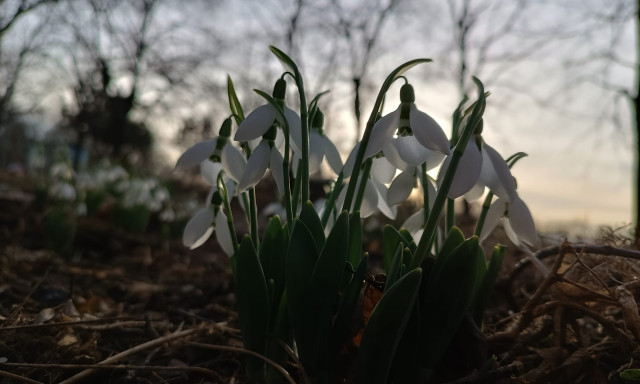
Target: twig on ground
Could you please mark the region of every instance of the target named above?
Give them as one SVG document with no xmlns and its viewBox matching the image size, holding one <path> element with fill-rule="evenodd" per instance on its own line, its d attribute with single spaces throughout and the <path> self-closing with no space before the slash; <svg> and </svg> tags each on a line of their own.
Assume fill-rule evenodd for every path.
<svg viewBox="0 0 640 384">
<path fill-rule="evenodd" d="M 48 369 L 55 368 L 68 370 L 75 369 L 100 370 L 113 370 L 164 371 L 191 372 L 204 374 L 204 375 L 218 379 L 221 377 L 218 374 L 211 370 L 203 367 L 183 366 L 170 367 L 166 366 L 144 366 L 120 364 L 110 365 L 106 365 L 101 363 L 97 364 L 58 364 L 52 363 L 48 364 L 28 363 L 0 363 L 0 366 L 27 368 L 39 368 Z M 41 382 L 35 381 L 30 379 L 26 379 L 28 383 L 35 383 L 42 384 Z M 60 383 L 61 384 L 69 381 L 68 379 Z M 0 371 L 1 376 L 5 371 Z M 23 380 L 26 378 L 19 377 Z"/>
<path fill-rule="evenodd" d="M 6 377 L 15 380 L 31 384 L 43 384 L 42 382 L 30 379 L 16 374 L 0 370 L 0 376 Z M 0 364 L 1 365 L 6 365 L 6 363 L 2 363 L 4 364 Z"/>
<path fill-rule="evenodd" d="M 191 335 L 201 330 L 198 328 L 192 328 L 186 330 L 173 333 L 165 336 L 136 346 L 108 358 L 97 364 L 100 365 L 108 365 L 119 360 L 149 348 L 155 347 L 160 344 Z M 95 372 L 95 369 L 87 369 L 63 381 L 58 384 L 69 384 L 78 382 L 86 378 Z"/>
<path fill-rule="evenodd" d="M 186 344 L 197 347 L 231 352 L 248 354 L 252 356 L 256 357 L 264 361 L 268 364 L 275 368 L 290 384 L 296 384 L 296 383 L 289 373 L 281 366 L 275 362 L 268 358 L 253 351 L 244 348 L 228 346 L 217 345 L 195 342 L 191 342 L 187 341 Z"/>
</svg>

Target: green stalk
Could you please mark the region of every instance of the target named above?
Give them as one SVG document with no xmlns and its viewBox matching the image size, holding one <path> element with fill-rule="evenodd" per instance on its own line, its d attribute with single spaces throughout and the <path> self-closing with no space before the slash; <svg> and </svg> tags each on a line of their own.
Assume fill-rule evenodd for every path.
<svg viewBox="0 0 640 384">
<path fill-rule="evenodd" d="M 300 195 L 302 172 L 303 168 L 300 160 L 298 164 L 295 181 L 294 182 L 294 186 L 291 201 L 292 199 L 292 212 L 298 212 L 298 204 L 300 201 Z"/>
<path fill-rule="evenodd" d="M 357 153 L 355 162 L 343 205 L 342 210 L 348 209 L 352 206 L 352 202 L 361 167 L 364 160 L 364 154 L 370 138 L 372 129 L 377 120 L 377 116 L 382 104 L 385 95 L 388 90 L 394 81 L 410 68 L 418 64 L 430 62 L 430 59 L 415 59 L 402 64 L 389 74 L 383 83 L 378 94 L 371 113 L 366 125 L 364 133 Z"/>
<path fill-rule="evenodd" d="M 429 204 L 429 192 L 427 187 L 427 183 L 429 183 L 426 166 L 426 162 L 421 165 L 421 170 L 420 175 L 423 192 L 423 222 L 426 223 L 429 216 L 430 211 Z"/>
<path fill-rule="evenodd" d="M 338 174 L 338 178 L 334 184 L 334 186 L 325 204 L 325 208 L 321 221 L 322 224 L 325 229 L 332 212 L 335 210 L 335 202 L 339 194 L 342 187 L 342 182 L 344 178 L 343 172 L 342 171 Z"/>
<path fill-rule="evenodd" d="M 227 224 L 231 235 L 232 243 L 234 250 L 234 254 L 238 251 L 239 247 L 237 239 L 236 234 L 231 207 L 227 189 L 223 179 L 224 172 L 220 172 L 218 175 L 217 182 L 218 190 L 223 192 L 221 194 L 224 206 L 225 213 L 227 217 Z"/>
<path fill-rule="evenodd" d="M 473 77 L 473 80 L 478 88 L 478 99 L 475 104 L 473 111 L 454 149 L 449 166 L 444 176 L 442 184 L 436 196 L 435 202 L 426 224 L 424 231 L 412 259 L 409 270 L 417 268 L 421 266 L 422 262 L 429 254 L 432 247 L 436 232 L 440 215 L 442 211 L 456 171 L 467 144 L 481 120 L 486 103 L 483 84 L 477 78 Z"/>
<path fill-rule="evenodd" d="M 372 158 L 368 158 L 365 162 L 362 176 L 360 180 L 360 183 L 356 197 L 355 204 L 354 202 L 353 212 L 360 211 L 361 206 L 366 188 L 368 177 L 369 179 L 370 172 L 372 165 Z"/>
<path fill-rule="evenodd" d="M 446 205 L 445 226 L 445 233 L 449 233 L 449 232 L 454 225 L 455 219 L 455 210 L 454 199 L 447 198 L 446 201 Z"/>
<path fill-rule="evenodd" d="M 488 211 L 491 204 L 492 199 L 494 195 L 490 190 L 483 203 L 481 212 L 475 227 L 474 234 L 475 235 L 479 237 L 482 231 L 486 217 Z"/>
<path fill-rule="evenodd" d="M 270 50 L 280 59 L 285 66 L 293 72 L 296 85 L 298 90 L 300 105 L 300 109 L 302 137 L 301 150 L 302 182 L 302 199 L 303 203 L 309 200 L 310 196 L 309 191 L 309 135 L 308 110 L 303 80 L 300 72 L 294 61 L 283 52 L 274 46 L 270 46 Z"/>
</svg>

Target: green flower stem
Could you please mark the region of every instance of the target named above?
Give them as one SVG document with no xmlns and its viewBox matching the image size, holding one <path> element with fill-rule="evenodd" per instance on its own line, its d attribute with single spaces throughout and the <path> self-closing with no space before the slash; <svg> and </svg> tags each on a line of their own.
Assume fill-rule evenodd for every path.
<svg viewBox="0 0 640 384">
<path fill-rule="evenodd" d="M 279 117 L 278 121 L 282 123 L 282 128 L 284 132 L 285 144 L 285 148 L 282 165 L 283 171 L 284 196 L 287 219 L 287 223 L 293 223 L 293 213 L 292 209 L 290 184 L 289 169 L 289 163 L 290 159 L 289 155 L 290 151 L 290 139 L 288 122 L 284 114 L 283 105 L 265 92 L 255 89 L 254 92 L 263 97 L 275 110 Z M 293 225 L 289 225 L 289 231 L 293 231 Z"/>
<path fill-rule="evenodd" d="M 223 201 L 225 214 L 227 218 L 227 223 L 231 237 L 232 243 L 234 250 L 234 254 L 238 251 L 239 245 L 237 240 L 232 211 L 229 198 L 228 191 L 224 182 L 223 178 L 224 170 L 218 174 L 217 182 L 218 190 L 223 192 L 221 194 Z"/>
<path fill-rule="evenodd" d="M 479 237 L 482 231 L 486 217 L 488 211 L 494 194 L 490 191 L 485 198 L 485 199 L 482 206 L 482 210 L 479 217 L 473 234 Z"/>
<path fill-rule="evenodd" d="M 486 102 L 483 85 L 475 76 L 473 79 L 478 89 L 478 99 L 475 104 L 473 111 L 451 155 L 451 160 L 448 168 L 444 176 L 441 187 L 438 191 L 431 213 L 427 221 L 426 226 L 410 264 L 409 270 L 417 268 L 421 266 L 423 260 L 429 255 L 437 230 L 440 215 L 442 211 L 456 171 L 467 144 L 481 120 L 484 110 Z"/>
<path fill-rule="evenodd" d="M 298 164 L 295 181 L 294 182 L 294 186 L 291 201 L 292 199 L 292 212 L 298 212 L 298 204 L 300 201 L 300 195 L 302 172 L 303 168 L 300 160 Z"/>
<path fill-rule="evenodd" d="M 274 46 L 270 46 L 270 50 L 282 61 L 285 66 L 292 70 L 299 95 L 302 138 L 301 148 L 302 184 L 302 201 L 304 202 L 308 201 L 310 197 L 309 190 L 309 135 L 308 110 L 303 80 L 300 72 L 294 61 L 283 52 Z"/>
<path fill-rule="evenodd" d="M 372 129 L 377 119 L 378 113 L 380 109 L 386 93 L 394 81 L 400 77 L 405 71 L 418 64 L 430 62 L 430 59 L 416 59 L 405 63 L 396 68 L 384 81 L 377 96 L 376 100 L 369 118 L 367 122 L 363 136 L 357 153 L 355 162 L 343 205 L 342 210 L 348 209 L 351 207 L 361 166 L 364 160 L 364 154 L 370 138 Z"/>
<path fill-rule="evenodd" d="M 325 209 L 322 216 L 321 221 L 322 224 L 325 229 L 332 212 L 334 212 L 336 208 L 335 206 L 335 202 L 339 194 L 342 187 L 342 184 L 344 177 L 342 170 L 338 175 L 338 178 L 334 184 L 334 186 L 325 204 Z"/>
<path fill-rule="evenodd" d="M 360 211 L 366 188 L 367 182 L 369 178 L 370 172 L 372 165 L 372 158 L 368 158 L 364 163 L 363 172 L 360 183 L 357 193 L 356 198 L 353 209 L 353 212 Z"/>
<path fill-rule="evenodd" d="M 245 203 L 245 209 L 248 205 L 249 210 L 248 215 L 248 220 L 250 228 L 250 233 L 251 239 L 257 250 L 258 249 L 259 243 L 258 225 L 257 212 L 257 208 L 256 197 L 254 188 L 251 188 L 247 191 L 248 195 L 248 202 L 246 196 L 243 192 L 243 199 Z M 243 143 L 242 147 L 245 152 L 247 159 L 251 156 L 252 151 L 248 143 Z"/>
<path fill-rule="evenodd" d="M 430 211 L 429 204 L 429 192 L 427 186 L 429 182 L 427 172 L 427 167 L 425 162 L 421 166 L 420 179 L 422 187 L 423 197 L 423 222 L 426 223 L 428 219 Z"/>
<path fill-rule="evenodd" d="M 446 202 L 446 206 L 445 227 L 445 233 L 449 233 L 449 232 L 454 225 L 455 219 L 455 207 L 454 200 L 447 197 Z"/>
</svg>

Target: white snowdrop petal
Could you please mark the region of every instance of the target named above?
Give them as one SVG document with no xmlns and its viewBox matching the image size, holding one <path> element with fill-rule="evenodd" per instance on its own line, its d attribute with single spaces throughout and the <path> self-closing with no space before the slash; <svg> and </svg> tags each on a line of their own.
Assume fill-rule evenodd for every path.
<svg viewBox="0 0 640 384">
<path fill-rule="evenodd" d="M 229 229 L 229 226 L 227 221 L 227 217 L 223 211 L 219 211 L 215 219 L 215 228 L 216 238 L 219 244 L 222 249 L 228 256 L 232 256 L 234 253 L 233 243 L 231 237 L 232 235 Z"/>
<path fill-rule="evenodd" d="M 380 152 L 391 139 L 398 125 L 398 121 L 400 113 L 400 106 L 396 110 L 386 115 L 380 119 L 374 124 L 365 153 L 365 159 L 374 155 Z"/>
<path fill-rule="evenodd" d="M 509 210 L 508 215 L 511 226 L 518 237 L 520 239 L 527 244 L 531 246 L 535 244 L 537 240 L 537 234 L 532 216 L 526 204 L 517 196 L 509 205 Z"/>
<path fill-rule="evenodd" d="M 324 143 L 320 134 L 315 131 L 311 131 L 309 137 L 309 173 L 312 174 L 320 170 L 320 166 L 324 158 Z"/>
<path fill-rule="evenodd" d="M 216 185 L 217 179 L 219 172 L 223 170 L 224 168 L 223 164 L 219 163 L 206 159 L 200 164 L 200 168 L 201 174 L 205 180 L 209 185 Z"/>
<path fill-rule="evenodd" d="M 492 203 L 488 210 L 486 215 L 485 220 L 479 239 L 480 242 L 484 241 L 493 231 L 504 215 L 506 206 L 506 202 L 501 199 L 498 199 Z"/>
<path fill-rule="evenodd" d="M 415 167 L 427 161 L 428 153 L 428 149 L 421 145 L 414 136 L 406 136 L 404 137 L 397 137 L 392 142 L 396 149 L 401 159 L 406 163 L 414 167 Z"/>
<path fill-rule="evenodd" d="M 378 192 L 373 184 L 369 178 L 366 183 L 364 194 L 360 210 L 362 219 L 370 216 L 377 212 L 378 208 Z"/>
<path fill-rule="evenodd" d="M 396 168 L 384 157 L 377 157 L 372 160 L 372 165 L 370 173 L 373 179 L 382 183 L 386 184 L 390 183 L 393 179 L 396 172 Z"/>
<path fill-rule="evenodd" d="M 480 198 L 481 198 L 484 193 L 485 189 L 484 185 L 480 183 L 477 183 L 471 190 L 464 195 L 465 200 L 470 201 L 468 202 L 474 201 Z"/>
<path fill-rule="evenodd" d="M 230 177 L 237 182 L 240 180 L 244 172 L 247 162 L 247 161 L 241 150 L 234 146 L 228 144 L 223 148 L 221 161 L 224 168 Z"/>
<path fill-rule="evenodd" d="M 427 165 L 426 170 L 429 171 L 435 168 L 443 162 L 447 155 L 441 153 L 437 151 L 429 150 L 427 150 L 428 156 L 427 154 L 426 167 Z"/>
<path fill-rule="evenodd" d="M 233 139 L 239 142 L 247 142 L 261 137 L 272 125 L 275 119 L 276 112 L 272 106 L 268 104 L 259 107 L 252 111 L 240 124 Z"/>
<path fill-rule="evenodd" d="M 191 249 L 197 248 L 207 240 L 213 232 L 213 225 L 214 217 L 212 207 L 209 206 L 196 212 L 186 225 L 183 234 L 183 244 Z"/>
<path fill-rule="evenodd" d="M 333 171 L 337 174 L 339 173 L 343 166 L 342 159 L 340 154 L 333 142 L 325 135 L 321 137 L 323 137 L 324 145 L 325 157 L 329 165 Z"/>
<path fill-rule="evenodd" d="M 283 159 L 282 155 L 276 147 L 272 147 L 270 155 L 270 168 L 277 187 L 279 192 L 280 197 L 284 195 L 284 180 Z"/>
<path fill-rule="evenodd" d="M 479 181 L 491 189 L 494 194 L 507 201 L 509 201 L 516 196 L 516 189 L 514 181 L 509 168 L 505 161 L 496 150 L 484 143 L 482 148 L 483 162 L 483 166 L 480 174 Z"/>
<path fill-rule="evenodd" d="M 203 161 L 209 158 L 213 153 L 215 149 L 217 139 L 211 139 L 196 144 L 191 147 L 184 152 L 177 161 L 175 168 L 178 169 L 183 169 L 198 165 Z"/>
<path fill-rule="evenodd" d="M 518 236 L 513 229 L 511 225 L 510 220 L 506 217 L 504 217 L 500 220 L 502 221 L 503 227 L 507 236 L 514 245 L 518 246 L 522 243 L 521 242 Z"/>
<path fill-rule="evenodd" d="M 402 160 L 395 145 L 390 141 L 383 149 L 384 156 L 390 164 L 391 163 L 396 169 L 403 170 L 407 170 L 413 167 L 408 164 Z"/>
<path fill-rule="evenodd" d="M 422 209 L 410 215 L 400 227 L 405 229 L 411 233 L 415 233 L 419 230 L 424 227 L 425 223 L 424 213 Z"/>
<path fill-rule="evenodd" d="M 418 110 L 413 103 L 410 108 L 410 119 L 411 129 L 418 142 L 425 147 L 448 155 L 450 151 L 450 145 L 448 140 L 442 129 L 435 120 L 425 113 Z"/>
<path fill-rule="evenodd" d="M 238 186 L 240 192 L 242 192 L 249 188 L 253 187 L 264 177 L 269 163 L 270 151 L 268 141 L 263 140 L 251 155 L 248 161 L 244 173 Z"/>
<path fill-rule="evenodd" d="M 286 119 L 289 126 L 289 134 L 292 140 L 291 144 L 293 151 L 300 152 L 302 149 L 302 137 L 301 118 L 296 112 L 289 108 L 285 106 L 284 109 L 284 114 Z"/>
<path fill-rule="evenodd" d="M 464 153 L 460 160 L 450 189 L 447 196 L 452 199 L 458 198 L 466 193 L 475 185 L 479 178 L 482 166 L 482 156 L 474 140 L 470 140 Z M 441 186 L 445 173 L 447 170 L 451 158 L 448 156 L 439 172 L 438 181 L 438 185 Z"/>
<path fill-rule="evenodd" d="M 394 179 L 389 188 L 386 196 L 386 200 L 389 205 L 393 206 L 401 203 L 407 200 L 414 186 L 415 179 L 413 172 L 406 171 L 401 173 Z"/>
<path fill-rule="evenodd" d="M 374 180 L 370 180 L 374 186 L 377 192 L 378 196 L 378 204 L 377 206 L 379 211 L 388 218 L 392 220 L 396 218 L 397 214 L 397 207 L 391 206 L 387 203 L 386 198 L 388 191 L 387 187 L 383 184 Z"/>
</svg>

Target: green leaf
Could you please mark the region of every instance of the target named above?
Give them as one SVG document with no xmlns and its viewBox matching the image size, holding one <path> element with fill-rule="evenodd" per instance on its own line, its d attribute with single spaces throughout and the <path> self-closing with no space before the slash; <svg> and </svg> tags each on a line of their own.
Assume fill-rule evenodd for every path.
<svg viewBox="0 0 640 384">
<path fill-rule="evenodd" d="M 270 322 L 270 312 L 268 288 L 260 263 L 253 244 L 249 236 L 245 236 L 242 241 L 238 250 L 234 255 L 237 264 L 236 279 L 236 289 L 239 318 L 244 346 L 248 349 L 264 355 L 267 340 L 268 326 Z M 264 364 L 261 360 L 250 358 L 247 363 L 247 367 L 250 373 L 258 374 Z"/>
<path fill-rule="evenodd" d="M 391 266 L 396 251 L 399 244 L 402 243 L 403 247 L 410 247 L 410 245 L 413 241 L 408 231 L 400 232 L 398 231 L 390 225 L 386 225 L 383 231 L 383 267 L 386 273 L 389 274 L 389 269 Z"/>
<path fill-rule="evenodd" d="M 429 282 L 428 289 L 432 289 L 430 284 L 434 281 L 436 277 L 440 272 L 442 268 L 444 262 L 453 251 L 455 249 L 461 244 L 465 241 L 464 236 L 462 232 L 459 228 L 454 226 L 450 231 L 441 247 L 436 259 L 435 263 L 431 269 L 429 276 L 427 281 Z"/>
<path fill-rule="evenodd" d="M 270 220 L 264 233 L 259 252 L 260 260 L 266 279 L 274 281 L 273 307 L 277 307 L 280 298 L 284 290 L 285 278 L 285 270 L 287 250 L 287 232 L 283 228 L 280 220 L 278 216 L 274 216 Z"/>
<path fill-rule="evenodd" d="M 245 118 L 243 110 L 236 93 L 232 80 L 230 76 L 228 76 L 227 79 L 228 96 L 230 109 L 234 116 L 235 121 L 239 125 Z"/>
<path fill-rule="evenodd" d="M 356 368 L 358 383 L 387 384 L 395 353 L 410 317 L 420 284 L 422 273 L 421 267 L 410 271 L 394 284 L 389 290 L 385 292 L 373 311 L 365 329 L 358 354 Z"/>
<path fill-rule="evenodd" d="M 325 239 L 324 228 L 312 202 L 308 201 L 302 205 L 302 209 L 299 218 L 307 227 L 313 236 L 314 242 L 318 251 L 322 249 L 324 246 Z"/>
<path fill-rule="evenodd" d="M 281 62 L 287 71 L 289 71 L 297 77 L 300 75 L 297 66 L 293 60 L 287 55 L 284 52 L 273 46 L 270 46 L 270 49 L 274 54 Z"/>
<path fill-rule="evenodd" d="M 476 259 L 479 246 L 478 237 L 474 236 L 466 240 L 452 251 L 443 261 L 439 272 L 435 276 L 422 300 L 421 306 L 423 322 L 421 344 L 424 348 L 421 358 L 423 366 L 428 369 L 434 369 L 437 365 L 457 331 L 463 318 L 469 309 L 470 304 L 473 298 L 477 279 L 477 266 Z"/>
<path fill-rule="evenodd" d="M 398 245 L 389 270 L 388 272 L 384 290 L 386 292 L 401 278 L 402 274 L 402 267 L 404 259 L 403 245 L 402 243 Z"/>
<path fill-rule="evenodd" d="M 339 216 L 328 237 L 312 276 L 305 322 L 315 325 L 311 335 L 310 342 L 305 345 L 304 340 L 295 339 L 301 356 L 311 356 L 314 366 L 320 369 L 327 370 L 329 347 L 330 346 L 332 323 L 334 315 L 334 310 L 338 304 L 341 281 L 345 267 L 348 249 L 349 217 L 345 210 Z M 306 363 L 304 368 L 313 373 Z"/>
<path fill-rule="evenodd" d="M 352 324 L 356 323 L 354 320 L 355 309 L 357 305 L 364 282 L 364 277 L 367 269 L 368 257 L 366 253 L 361 259 L 359 264 L 353 275 L 351 280 L 344 291 L 341 303 L 334 322 L 333 330 L 331 334 L 332 340 L 332 345 L 331 352 L 336 356 L 339 352 L 343 344 L 349 336 Z"/>
<path fill-rule="evenodd" d="M 400 228 L 398 232 L 399 232 L 402 237 L 406 240 L 405 247 L 409 249 L 412 253 L 416 251 L 417 246 L 410 232 L 404 228 Z"/>
<path fill-rule="evenodd" d="M 502 245 L 496 245 L 493 249 L 490 261 L 485 273 L 481 281 L 473 307 L 473 316 L 477 325 L 481 328 L 483 319 L 484 311 L 491 297 L 495 283 L 498 277 L 503 260 L 505 247 Z"/>
<path fill-rule="evenodd" d="M 300 219 L 295 219 L 293 232 L 290 237 L 286 263 L 286 288 L 291 309 L 291 307 L 297 308 L 301 302 L 304 302 L 307 290 L 319 255 L 310 231 Z"/>
<path fill-rule="evenodd" d="M 619 374 L 620 379 L 626 380 L 634 382 L 640 382 L 640 369 L 627 369 L 623 371 Z"/>
<path fill-rule="evenodd" d="M 362 224 L 359 212 L 355 212 L 351 214 L 349 222 L 349 253 L 348 260 L 354 267 L 360 263 L 363 254 L 362 249 Z"/>
</svg>

